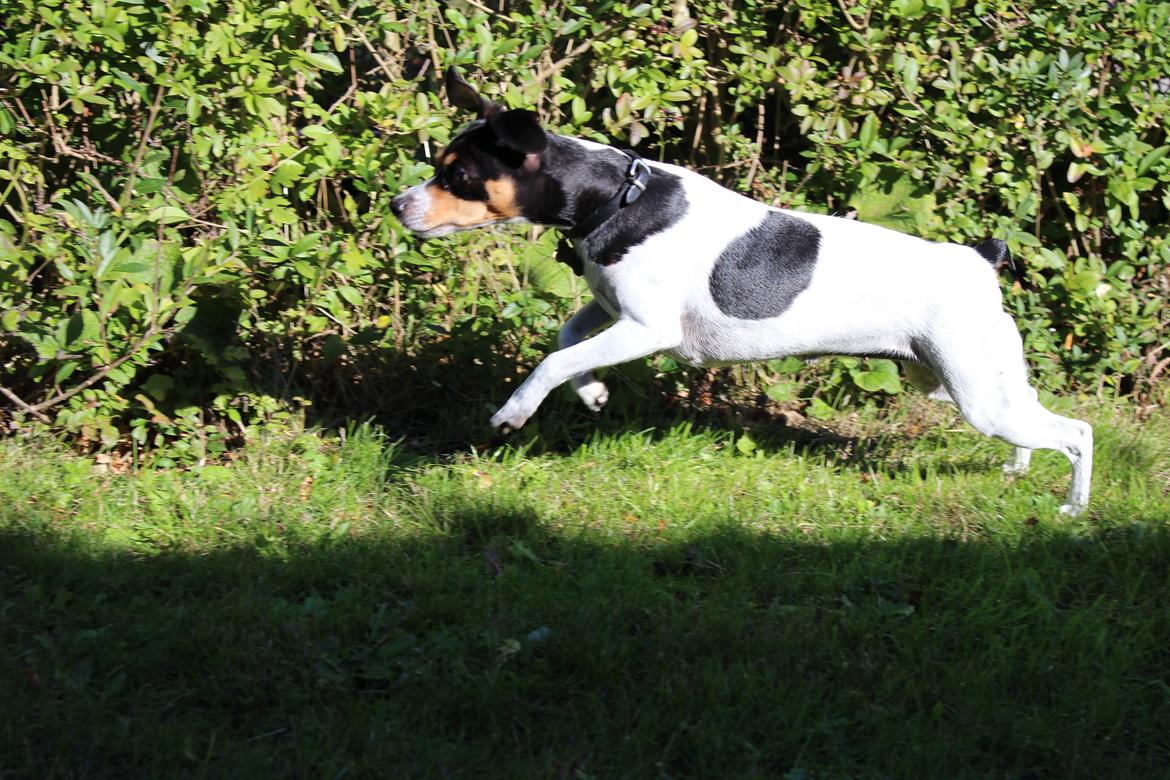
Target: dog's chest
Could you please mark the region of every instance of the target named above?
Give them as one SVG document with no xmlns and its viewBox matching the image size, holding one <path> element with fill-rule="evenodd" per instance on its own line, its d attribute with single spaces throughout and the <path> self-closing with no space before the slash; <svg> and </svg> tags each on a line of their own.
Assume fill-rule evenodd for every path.
<svg viewBox="0 0 1170 780">
<path fill-rule="evenodd" d="M 614 318 L 620 317 L 621 311 L 613 272 L 588 260 L 583 260 L 583 276 L 595 299 Z"/>
</svg>

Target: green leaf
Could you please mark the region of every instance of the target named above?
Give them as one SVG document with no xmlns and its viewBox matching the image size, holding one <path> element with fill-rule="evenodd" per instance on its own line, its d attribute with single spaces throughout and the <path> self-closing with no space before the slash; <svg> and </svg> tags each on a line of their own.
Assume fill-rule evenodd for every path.
<svg viewBox="0 0 1170 780">
<path fill-rule="evenodd" d="M 1170 146 L 1161 146 L 1153 150 L 1144 156 L 1137 167 L 1137 173 L 1139 176 L 1147 172 L 1156 162 L 1164 157 L 1170 150 Z"/>
<path fill-rule="evenodd" d="M 857 211 L 857 220 L 880 225 L 908 233 L 919 233 L 937 217 L 937 209 L 934 194 L 915 184 L 907 175 L 877 182 L 858 192 L 849 201 L 849 205 Z"/>
<path fill-rule="evenodd" d="M 183 209 L 176 206 L 168 205 L 160 206 L 151 211 L 147 217 L 148 221 L 160 222 L 163 224 L 172 224 L 189 220 L 189 216 Z"/>
<path fill-rule="evenodd" d="M 317 253 L 315 251 L 319 244 L 323 234 L 314 232 L 306 235 L 297 240 L 289 249 L 288 254 L 289 257 L 298 257 L 313 256 Z"/>
<path fill-rule="evenodd" d="M 100 336 L 100 321 L 96 313 L 88 309 L 76 313 L 63 323 L 58 338 L 62 345 L 69 348 L 92 342 Z"/>
<path fill-rule="evenodd" d="M 908 19 L 913 19 L 923 15 L 925 11 L 925 4 L 923 0 L 894 0 L 890 8 L 895 14 Z"/>
<path fill-rule="evenodd" d="M 111 106 L 111 101 L 97 94 L 97 87 L 91 87 L 80 91 L 75 94 L 75 97 L 80 100 L 94 105 Z"/>
<path fill-rule="evenodd" d="M 135 181 L 133 190 L 137 194 L 152 194 L 161 191 L 166 185 L 166 179 L 158 178 L 145 177 Z"/>
<path fill-rule="evenodd" d="M 800 370 L 805 367 L 805 361 L 795 356 L 789 356 L 784 358 L 771 360 L 766 363 L 768 369 L 773 372 L 783 374 L 790 374 Z"/>
<path fill-rule="evenodd" d="M 893 361 L 884 359 L 869 360 L 869 370 L 857 369 L 851 369 L 849 373 L 852 380 L 858 387 L 869 392 L 883 392 L 895 395 L 903 390 L 898 373 L 897 365 Z"/>
<path fill-rule="evenodd" d="M 317 69 L 336 74 L 342 74 L 344 70 L 336 54 L 332 53 L 312 52 L 303 52 L 299 52 L 302 59 L 312 66 Z"/>
<path fill-rule="evenodd" d="M 72 375 L 79 366 L 79 362 L 74 360 L 70 360 L 64 362 L 58 369 L 54 376 L 54 380 L 55 384 L 60 384 L 66 380 Z"/>
<path fill-rule="evenodd" d="M 902 74 L 903 83 L 908 94 L 912 96 L 915 94 L 918 85 L 919 75 L 919 62 L 912 56 L 908 56 Z"/>
<path fill-rule="evenodd" d="M 135 93 L 144 98 L 147 96 L 147 90 L 145 85 L 130 74 L 117 68 L 112 68 L 111 71 L 115 76 L 117 82 L 126 89 Z"/>
<path fill-rule="evenodd" d="M 556 260 L 551 254 L 552 249 L 545 241 L 529 246 L 524 252 L 522 261 L 527 272 L 531 287 L 549 297 L 560 299 L 572 299 L 580 289 L 570 268 Z"/>
<path fill-rule="evenodd" d="M 112 273 L 119 274 L 133 274 L 151 270 L 152 266 L 142 262 L 129 261 L 131 262 L 122 263 L 116 266 L 112 269 Z"/>
<path fill-rule="evenodd" d="M 282 188 L 291 186 L 298 179 L 305 169 L 304 165 L 294 160 L 286 159 L 279 163 L 274 171 L 270 180 L 270 189 L 273 194 L 280 194 Z"/>
<path fill-rule="evenodd" d="M 990 169 L 988 158 L 984 155 L 973 155 L 968 165 L 969 171 L 973 179 L 978 180 L 985 179 Z"/>
<path fill-rule="evenodd" d="M 774 384 L 768 387 L 765 392 L 768 398 L 774 401 L 781 402 L 791 401 L 795 398 L 798 391 L 798 387 L 796 383 L 791 381 L 782 381 Z"/>
<path fill-rule="evenodd" d="M 308 125 L 300 130 L 303 135 L 316 141 L 335 137 L 333 131 L 321 125 Z"/>
<path fill-rule="evenodd" d="M 875 113 L 868 113 L 861 125 L 858 136 L 859 143 L 862 149 L 867 149 L 871 148 L 876 137 L 880 122 Z"/>
<path fill-rule="evenodd" d="M 742 454 L 749 455 L 756 451 L 758 446 L 746 431 L 744 431 L 737 440 L 735 445 L 737 450 Z"/>
<path fill-rule="evenodd" d="M 346 302 L 355 307 L 359 307 L 363 305 L 364 301 L 362 294 L 359 290 L 351 286 L 346 285 L 338 288 L 338 293 Z"/>
<path fill-rule="evenodd" d="M 811 399 L 805 410 L 808 415 L 816 419 L 823 420 L 828 419 L 835 415 L 835 410 L 831 406 L 818 396 Z"/>
</svg>

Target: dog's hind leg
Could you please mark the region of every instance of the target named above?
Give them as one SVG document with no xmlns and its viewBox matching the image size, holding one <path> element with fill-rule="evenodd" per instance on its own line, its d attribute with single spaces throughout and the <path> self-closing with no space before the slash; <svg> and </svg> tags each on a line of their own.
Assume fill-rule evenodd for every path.
<svg viewBox="0 0 1170 780">
<path fill-rule="evenodd" d="M 918 390 L 932 399 L 950 403 L 954 403 L 954 399 L 950 395 L 943 383 L 930 367 L 922 363 L 911 361 L 902 361 L 903 372 L 909 382 Z M 1015 446 L 1012 460 L 1004 464 L 1002 468 L 1005 474 L 1013 476 L 1022 475 L 1028 471 L 1030 464 L 1032 451 L 1026 447 Z M 1035 399 L 1035 390 L 1029 386 L 1030 391 Z"/>
<path fill-rule="evenodd" d="M 918 390 L 932 399 L 952 403 L 953 401 L 942 382 L 930 367 L 922 363 L 906 360 L 901 362 L 904 374 L 908 381 Z"/>
<path fill-rule="evenodd" d="M 1069 459 L 1072 469 L 1071 487 L 1061 513 L 1078 515 L 1087 506 L 1091 484 L 1093 436 L 1092 429 L 1086 422 L 1056 415 L 1039 404 L 1035 390 L 1027 382 L 1020 336 L 1010 316 L 999 311 L 987 328 L 973 329 L 965 326 L 940 328 L 916 346 L 941 379 L 966 420 L 982 433 L 1000 438 L 1022 449 L 1052 449 L 1062 452 Z M 1016 463 L 1027 464 L 1027 457 L 1020 458 L 1018 448 Z"/>
<path fill-rule="evenodd" d="M 584 340 L 594 331 L 611 322 L 614 318 L 594 299 L 588 303 L 568 320 L 558 334 L 558 344 L 560 349 L 568 348 Z M 608 388 L 591 371 L 570 378 L 571 387 L 591 411 L 600 411 L 608 400 Z"/>
</svg>

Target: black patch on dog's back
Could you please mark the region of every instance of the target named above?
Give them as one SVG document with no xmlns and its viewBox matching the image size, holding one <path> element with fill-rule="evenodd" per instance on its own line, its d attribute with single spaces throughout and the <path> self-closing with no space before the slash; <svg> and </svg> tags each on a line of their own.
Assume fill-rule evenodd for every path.
<svg viewBox="0 0 1170 780">
<path fill-rule="evenodd" d="M 709 279 L 709 290 L 717 306 L 726 316 L 751 320 L 775 317 L 787 310 L 794 300 L 810 283 L 820 247 L 820 231 L 808 221 L 779 212 L 770 212 L 761 223 L 732 241 L 717 259 Z"/>
</svg>

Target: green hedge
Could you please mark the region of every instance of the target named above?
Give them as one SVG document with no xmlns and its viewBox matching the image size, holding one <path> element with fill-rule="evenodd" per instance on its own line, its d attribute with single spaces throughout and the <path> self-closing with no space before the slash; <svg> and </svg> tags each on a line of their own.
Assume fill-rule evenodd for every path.
<svg viewBox="0 0 1170 780">
<path fill-rule="evenodd" d="M 172 455 L 202 458 L 257 422 L 309 402 L 372 410 L 386 393 L 403 392 L 423 362 L 483 365 L 489 378 L 533 362 L 550 344 L 557 324 L 586 292 L 551 256 L 556 235 L 522 227 L 422 243 L 405 234 L 387 210 L 390 196 L 429 174 L 425 158 L 463 121 L 436 94 L 436 72 L 454 62 L 491 97 L 535 109 L 559 131 L 635 145 L 645 154 L 687 164 L 765 201 L 802 210 L 844 212 L 939 240 L 1006 239 L 1027 264 L 1027 285 L 1008 294 L 1040 383 L 1052 389 L 1154 395 L 1167 353 L 1170 66 L 1170 5 L 1154 2 L 993 2 L 824 0 L 654 3 L 485 2 L 283 2 L 4 0 L 0 69 L 0 408 L 7 426 L 37 420 L 104 446 L 166 443 Z M 792 361 L 779 361 L 744 374 L 776 399 L 823 405 L 827 388 L 899 389 L 887 365 L 837 362 L 812 385 Z"/>
</svg>

